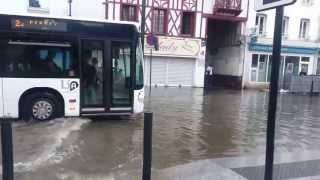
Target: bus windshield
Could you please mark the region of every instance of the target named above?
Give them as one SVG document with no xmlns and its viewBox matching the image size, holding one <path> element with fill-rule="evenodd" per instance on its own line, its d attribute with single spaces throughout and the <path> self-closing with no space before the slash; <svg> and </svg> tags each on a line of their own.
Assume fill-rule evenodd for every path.
<svg viewBox="0 0 320 180">
<path fill-rule="evenodd" d="M 141 89 L 144 85 L 144 80 L 143 65 L 144 67 L 143 61 L 144 63 L 143 58 L 144 58 L 143 56 L 143 52 L 141 42 L 141 38 L 139 38 L 138 43 L 136 49 L 136 83 L 135 81 L 136 85 L 136 89 Z"/>
</svg>

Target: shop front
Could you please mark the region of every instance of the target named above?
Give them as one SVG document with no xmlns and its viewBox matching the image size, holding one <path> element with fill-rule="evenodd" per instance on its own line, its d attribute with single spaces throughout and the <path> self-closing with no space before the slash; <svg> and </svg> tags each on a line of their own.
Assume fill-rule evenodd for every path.
<svg viewBox="0 0 320 180">
<path fill-rule="evenodd" d="M 151 58 L 151 48 L 146 45 L 145 50 L 145 56 L 146 54 L 145 63 L 145 81 L 148 86 L 150 83 L 150 78 L 151 76 L 151 86 L 180 86 L 199 87 L 203 87 L 204 69 L 204 58 L 205 57 L 201 58 L 202 51 L 204 51 L 201 45 L 201 40 L 193 38 L 173 37 L 159 36 L 159 51 L 152 50 L 152 61 Z"/>
<path fill-rule="evenodd" d="M 293 75 L 312 75 L 316 74 L 317 70 L 317 58 L 316 60 L 318 50 L 317 48 L 295 47 L 287 46 L 283 46 L 282 51 L 282 55 L 280 61 L 280 77 L 279 79 L 281 87 L 285 89 L 288 87 L 285 87 L 289 78 Z M 244 87 L 249 88 L 255 87 L 262 88 L 267 88 L 270 81 L 271 76 L 272 56 L 272 46 L 263 44 L 254 43 L 250 43 L 248 48 L 248 52 L 246 58 L 245 73 L 246 79 L 245 77 Z"/>
</svg>

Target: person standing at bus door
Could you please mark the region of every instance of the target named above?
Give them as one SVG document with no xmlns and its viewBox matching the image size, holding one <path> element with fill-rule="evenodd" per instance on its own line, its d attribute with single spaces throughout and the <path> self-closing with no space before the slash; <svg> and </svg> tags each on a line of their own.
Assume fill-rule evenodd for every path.
<svg viewBox="0 0 320 180">
<path fill-rule="evenodd" d="M 213 79 L 213 73 L 214 75 L 213 70 L 213 68 L 211 64 L 207 66 L 205 75 L 206 75 L 205 79 L 206 77 L 206 86 L 208 87 L 212 87 Z"/>
<path fill-rule="evenodd" d="M 99 87 L 97 75 L 97 70 L 96 65 L 97 67 L 98 62 L 97 58 L 92 58 L 88 64 L 87 62 L 86 69 L 86 81 L 85 86 L 87 89 L 87 99 L 89 104 L 94 104 L 98 101 L 95 101 L 98 99 L 97 94 L 98 89 L 99 91 Z"/>
</svg>

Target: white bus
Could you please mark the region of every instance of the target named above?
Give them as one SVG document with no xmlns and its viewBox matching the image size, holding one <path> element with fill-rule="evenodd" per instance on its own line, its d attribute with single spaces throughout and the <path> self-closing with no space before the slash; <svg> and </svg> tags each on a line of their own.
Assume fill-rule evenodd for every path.
<svg viewBox="0 0 320 180">
<path fill-rule="evenodd" d="M 78 116 L 123 115 L 128 115 L 142 112 L 144 107 L 143 55 L 140 40 L 139 26 L 135 23 L 125 22 L 94 21 L 90 20 L 33 16 L 11 15 L 0 15 L 0 117 L 19 118 L 25 119 L 48 120 L 59 117 Z"/>
</svg>

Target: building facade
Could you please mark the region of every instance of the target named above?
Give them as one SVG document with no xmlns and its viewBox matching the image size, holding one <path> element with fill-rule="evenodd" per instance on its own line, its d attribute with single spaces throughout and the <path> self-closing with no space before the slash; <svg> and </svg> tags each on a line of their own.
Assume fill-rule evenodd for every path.
<svg viewBox="0 0 320 180">
<path fill-rule="evenodd" d="M 244 49 L 245 45 L 244 42 L 245 22 L 247 18 L 249 4 L 249 0 L 146 0 L 146 35 L 152 34 L 158 36 L 159 40 L 159 50 L 152 52 L 152 59 L 150 62 L 151 48 L 146 45 L 145 50 L 146 57 L 145 70 L 146 84 L 150 84 L 150 76 L 152 85 L 167 86 L 181 86 L 204 87 L 205 76 L 205 70 L 208 65 L 213 66 L 214 72 L 217 78 L 216 84 L 225 84 L 241 86 L 243 70 Z M 109 0 L 105 1 L 97 0 L 84 1 L 76 0 L 13 0 L 9 1 L 2 0 L 5 5 L 0 7 L 0 13 L 44 14 L 56 16 L 67 16 L 114 20 L 134 21 L 141 22 L 142 0 Z"/>
<path fill-rule="evenodd" d="M 280 72 L 280 80 L 281 88 L 287 89 L 285 82 L 293 75 L 298 75 L 302 74 L 313 75 L 320 74 L 319 51 L 320 43 L 320 1 L 316 0 L 298 0 L 295 5 L 285 7 L 282 36 L 283 36 L 283 42 Z M 243 86 L 249 88 L 265 88 L 269 85 L 271 74 L 272 47 L 275 15 L 275 10 L 270 10 L 262 12 L 256 13 L 253 4 L 251 4 L 249 10 L 249 15 L 247 23 L 247 45 L 245 55 L 245 65 Z"/>
</svg>

